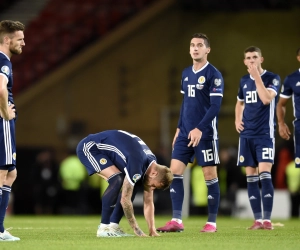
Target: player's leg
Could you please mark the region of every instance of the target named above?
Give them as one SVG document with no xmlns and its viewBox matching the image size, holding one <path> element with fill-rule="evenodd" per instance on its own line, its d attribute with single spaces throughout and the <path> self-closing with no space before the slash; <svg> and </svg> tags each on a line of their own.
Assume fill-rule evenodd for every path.
<svg viewBox="0 0 300 250">
<path fill-rule="evenodd" d="M 259 186 L 259 182 L 258 169 L 254 167 L 250 166 L 246 166 L 248 167 L 245 167 L 246 171 L 247 185 L 248 197 L 250 204 L 254 217 L 254 224 L 250 227 L 247 229 L 253 230 L 262 229 L 263 227 L 262 213 L 261 202 L 261 195 Z"/>
<path fill-rule="evenodd" d="M 5 230 L 4 225 L 4 221 L 9 199 L 12 184 L 16 178 L 16 171 L 15 167 L 16 161 L 16 155 L 15 136 L 14 132 L 15 126 L 15 120 L 6 121 L 0 118 L 0 241 L 16 241 L 20 240 L 20 238 L 12 236 L 9 232 Z"/>
<path fill-rule="evenodd" d="M 296 168 L 300 168 L 300 132 L 294 132 L 294 146 L 295 162 Z"/>
<path fill-rule="evenodd" d="M 135 235 L 125 233 L 120 227 L 119 224 L 124 214 L 123 208 L 120 202 L 121 197 L 121 193 L 120 193 L 115 207 L 112 214 L 111 213 L 110 222 L 109 228 L 110 226 L 111 231 L 121 236 L 125 236 L 125 237 L 129 236 L 133 236 Z M 132 198 L 131 197 L 132 203 L 138 191 L 138 184 L 136 184 L 134 188 Z M 140 183 L 139 181 L 138 183 Z"/>
<path fill-rule="evenodd" d="M 273 229 L 271 221 L 271 217 L 273 206 L 274 192 L 274 188 L 272 182 L 271 169 L 274 162 L 275 148 L 275 139 L 266 138 L 268 139 L 256 139 L 256 145 L 257 155 L 259 163 L 258 168 L 259 172 L 259 176 L 261 184 L 261 196 L 263 207 L 263 219 L 264 219 L 263 223 L 264 229 L 270 230 Z"/>
<path fill-rule="evenodd" d="M 240 138 L 239 140 L 238 161 L 237 165 L 245 168 L 246 173 L 247 185 L 248 197 L 253 214 L 255 219 L 254 223 L 251 227 L 247 228 L 251 230 L 261 229 L 263 228 L 262 221 L 261 197 L 260 193 L 259 184 L 259 180 L 258 171 L 257 167 L 258 163 L 256 159 L 255 146 L 253 139 L 245 138 Z"/>
<path fill-rule="evenodd" d="M 102 211 L 101 222 L 98 229 L 97 234 L 98 237 L 103 237 L 116 236 L 118 235 L 110 234 L 111 233 L 109 230 L 110 218 L 112 213 L 117 203 L 117 200 L 124 181 L 124 174 L 120 172 L 116 172 L 110 176 L 106 176 L 109 184 L 102 197 Z M 108 168 L 115 168 L 116 171 L 120 171 L 114 166 L 112 166 Z M 109 169 L 106 169 L 101 172 L 103 172 Z"/>
<path fill-rule="evenodd" d="M 263 219 L 264 219 L 263 223 L 264 229 L 271 230 L 273 229 L 271 222 L 271 217 L 273 206 L 274 192 L 274 188 L 272 182 L 272 178 L 271 173 L 272 163 L 262 162 L 263 163 L 259 163 L 259 169 L 260 173 L 259 176 L 261 184 L 261 192 L 263 208 L 263 215 L 264 213 Z"/>
<path fill-rule="evenodd" d="M 110 221 L 110 217 L 113 210 L 116 204 L 117 199 L 123 184 L 124 176 L 118 168 L 112 162 L 107 155 L 100 154 L 94 141 L 90 141 L 88 137 L 86 137 L 78 144 L 77 149 L 77 155 L 82 163 L 86 168 L 89 175 L 96 174 L 105 179 L 109 184 L 102 197 L 102 212 L 101 223 L 98 228 L 97 233 L 97 237 L 118 237 L 118 235 L 110 234 L 108 228 Z"/>
<path fill-rule="evenodd" d="M 193 147 L 187 147 L 188 143 L 190 142 L 187 138 L 177 137 L 172 154 L 172 158 L 170 168 L 174 176 L 173 182 L 170 187 L 170 195 L 172 203 L 172 217 L 171 221 L 168 221 L 165 226 L 157 228 L 157 232 L 183 232 L 184 228 L 182 221 L 182 209 L 184 197 L 183 174 L 187 164 L 191 159 L 194 154 L 194 150 Z"/>
<path fill-rule="evenodd" d="M 171 221 L 167 222 L 165 226 L 157 228 L 158 233 L 159 232 L 181 232 L 185 229 L 184 228 L 182 221 L 182 209 L 184 197 L 184 196 L 183 173 L 186 166 L 184 163 L 179 160 L 175 159 L 172 159 L 170 168 L 174 176 L 173 182 L 170 186 L 170 194 L 172 205 L 172 217 Z"/>
<path fill-rule="evenodd" d="M 220 163 L 219 159 L 218 150 L 218 143 L 217 139 L 212 141 L 200 141 L 200 143 L 196 149 L 196 156 L 198 165 L 202 166 L 202 170 L 204 175 L 205 182 L 207 187 L 208 211 L 208 218 L 206 224 L 200 232 L 216 232 L 217 230 L 216 220 L 218 212 L 220 200 L 220 190 L 219 185 L 216 165 Z"/>
</svg>

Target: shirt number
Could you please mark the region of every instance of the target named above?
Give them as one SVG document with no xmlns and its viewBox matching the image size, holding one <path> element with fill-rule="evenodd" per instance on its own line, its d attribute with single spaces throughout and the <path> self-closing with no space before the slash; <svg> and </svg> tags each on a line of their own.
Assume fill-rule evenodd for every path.
<svg viewBox="0 0 300 250">
<path fill-rule="evenodd" d="M 256 103 L 257 101 L 257 92 L 255 91 L 247 91 L 246 94 L 246 103 Z"/>
<path fill-rule="evenodd" d="M 188 96 L 191 97 L 195 97 L 195 85 L 187 85 L 188 89 Z"/>
</svg>

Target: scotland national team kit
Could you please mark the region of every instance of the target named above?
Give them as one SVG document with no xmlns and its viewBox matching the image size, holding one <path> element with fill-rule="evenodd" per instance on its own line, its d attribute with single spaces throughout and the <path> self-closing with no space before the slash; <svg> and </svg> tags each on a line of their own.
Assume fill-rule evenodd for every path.
<svg viewBox="0 0 300 250">
<path fill-rule="evenodd" d="M 243 118 L 242 118 L 244 129 L 240 134 L 238 161 L 238 166 L 248 166 L 257 167 L 259 162 L 269 162 L 273 163 L 275 151 L 274 147 L 275 145 L 275 109 L 278 96 L 273 99 L 269 105 L 264 105 L 258 95 L 254 79 L 248 74 L 241 78 L 238 95 L 237 97 L 239 101 L 243 101 L 244 105 Z M 277 95 L 280 85 L 280 77 L 273 73 L 264 70 L 261 76 L 264 86 L 269 90 L 273 90 Z"/>
<path fill-rule="evenodd" d="M 124 174 L 126 174 L 128 180 L 133 186 L 137 181 L 142 180 L 149 166 L 156 160 L 155 156 L 144 142 L 137 136 L 121 130 L 110 130 L 102 132 L 96 134 L 92 134 L 83 139 L 77 146 L 77 154 L 79 158 L 88 171 L 89 175 L 100 172 L 106 168 L 114 165 Z"/>
<path fill-rule="evenodd" d="M 16 154 L 15 131 L 15 119 L 7 121 L 0 117 L 0 169 L 12 171 L 15 167 L 16 163 Z M 0 74 L 5 76 L 8 81 L 7 85 L 8 93 L 8 99 L 9 105 L 14 103 L 12 92 L 13 83 L 12 72 L 12 65 L 9 59 L 4 53 L 0 52 Z"/>
<path fill-rule="evenodd" d="M 177 159 L 186 164 L 190 161 L 195 154 L 199 166 L 214 166 L 219 163 L 218 150 L 218 135 L 217 131 L 218 121 L 217 117 L 219 112 L 223 95 L 224 85 L 223 79 L 221 74 L 214 66 L 207 62 L 202 68 L 196 71 L 191 66 L 183 70 L 181 82 L 181 93 L 184 94 L 178 125 L 180 132 L 176 140 L 172 154 L 172 159 Z M 189 132 L 197 127 L 202 132 L 202 136 L 199 145 L 196 147 L 187 147 L 190 141 L 188 138 Z"/>
<path fill-rule="evenodd" d="M 300 168 L 300 69 L 298 69 L 298 70 L 289 75 L 285 78 L 281 92 L 280 97 L 288 99 L 288 98 L 292 97 L 294 114 L 295 120 L 293 121 L 294 129 L 294 143 L 295 159 L 295 163 L 297 168 Z"/>
</svg>

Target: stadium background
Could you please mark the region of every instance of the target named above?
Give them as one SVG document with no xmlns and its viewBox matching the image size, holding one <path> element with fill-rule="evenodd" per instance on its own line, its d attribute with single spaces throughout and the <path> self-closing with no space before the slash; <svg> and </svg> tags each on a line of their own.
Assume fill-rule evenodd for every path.
<svg viewBox="0 0 300 250">
<path fill-rule="evenodd" d="M 180 89 L 180 78 L 182 69 L 192 64 L 188 53 L 190 37 L 194 32 L 204 32 L 210 37 L 212 50 L 208 60 L 222 72 L 225 82 L 225 92 L 219 122 L 220 148 L 237 147 L 238 135 L 235 131 L 234 122 L 234 109 L 238 85 L 240 77 L 247 73 L 243 61 L 243 50 L 250 45 L 255 45 L 261 48 L 265 59 L 263 67 L 280 75 L 282 79 L 300 66 L 295 59 L 295 52 L 299 46 L 299 30 L 300 0 L 264 0 L 241 1 L 237 0 L 113 0 L 59 1 L 19 0 L 9 1 L 1 0 L 0 20 L 7 19 L 20 20 L 26 24 L 25 39 L 26 46 L 22 55 L 12 59 L 14 72 L 15 90 L 15 99 L 18 111 L 17 131 L 18 157 L 18 178 L 13 187 L 14 198 L 13 209 L 16 214 L 35 213 L 30 198 L 35 179 L 28 178 L 28 173 L 32 172 L 37 154 L 44 149 L 54 150 L 56 161 L 61 162 L 69 151 L 75 147 L 80 139 L 88 134 L 109 129 L 123 129 L 139 135 L 154 151 L 162 153 L 168 162 L 170 155 L 170 146 L 175 131 L 181 99 Z M 287 114 L 287 121 L 290 125 L 293 118 L 290 105 Z M 277 146 L 283 143 L 278 137 Z"/>
</svg>

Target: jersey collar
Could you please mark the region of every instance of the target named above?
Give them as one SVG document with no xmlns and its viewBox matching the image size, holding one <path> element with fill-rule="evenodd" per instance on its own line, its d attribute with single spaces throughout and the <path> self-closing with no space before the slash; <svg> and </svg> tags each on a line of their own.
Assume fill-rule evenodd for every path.
<svg viewBox="0 0 300 250">
<path fill-rule="evenodd" d="M 265 69 L 260 76 L 264 75 L 267 71 Z M 254 78 L 249 74 L 251 79 L 254 80 Z"/>
<path fill-rule="evenodd" d="M 195 72 L 193 65 L 192 67 L 192 71 L 195 73 L 197 73 L 201 71 L 205 68 L 206 68 L 209 63 L 207 60 L 207 62 L 204 66 L 203 64 L 203 67 L 196 71 Z"/>
<path fill-rule="evenodd" d="M 0 51 L 0 53 L 1 53 L 6 56 L 9 61 L 10 61 L 10 59 L 4 52 Z"/>
</svg>

